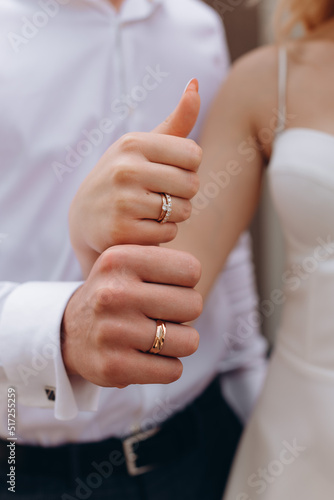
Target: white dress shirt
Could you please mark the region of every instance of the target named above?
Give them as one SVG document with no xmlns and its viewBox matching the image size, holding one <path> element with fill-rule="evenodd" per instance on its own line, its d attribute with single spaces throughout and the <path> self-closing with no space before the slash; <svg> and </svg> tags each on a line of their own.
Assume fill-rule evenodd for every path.
<svg viewBox="0 0 334 500">
<path fill-rule="evenodd" d="M 59 344 L 59 332 L 64 310 L 70 297 L 82 282 L 80 268 L 70 244 L 67 217 L 70 204 L 80 184 L 108 147 L 123 134 L 130 131 L 149 131 L 164 119 L 175 107 L 188 81 L 193 77 L 199 78 L 202 111 L 191 137 L 196 139 L 210 102 L 227 72 L 229 62 L 224 34 L 220 21 L 211 9 L 198 0 L 126 0 L 118 14 L 108 0 L 0 0 L 0 173 L 0 437 L 7 438 L 7 387 L 16 387 L 18 404 L 17 429 L 18 442 L 53 446 L 66 442 L 96 441 L 111 436 L 124 436 L 138 427 L 144 428 L 158 424 L 193 400 L 217 374 L 222 373 L 222 390 L 241 418 L 247 418 L 261 387 L 266 368 L 264 358 L 266 345 L 254 324 L 255 293 L 249 238 L 244 235 L 212 290 L 197 326 L 202 338 L 197 354 L 183 360 L 184 372 L 180 380 L 170 385 L 134 385 L 124 389 L 100 388 L 77 377 L 68 377 L 63 364 Z M 48 388 L 55 389 L 55 401 L 48 399 Z"/>
</svg>

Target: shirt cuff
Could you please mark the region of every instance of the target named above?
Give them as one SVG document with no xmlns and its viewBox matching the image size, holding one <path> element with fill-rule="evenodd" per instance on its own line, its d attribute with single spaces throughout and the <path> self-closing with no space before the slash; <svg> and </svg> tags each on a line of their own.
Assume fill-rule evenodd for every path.
<svg viewBox="0 0 334 500">
<path fill-rule="evenodd" d="M 77 376 L 68 376 L 62 359 L 60 341 L 60 329 L 65 308 L 70 298 L 82 283 L 78 282 L 30 282 L 16 287 L 6 300 L 2 312 L 0 322 L 0 362 L 6 374 L 9 384 L 16 387 L 19 403 L 28 406 L 54 409 L 55 417 L 60 420 L 67 420 L 74 419 L 80 411 L 93 411 L 97 409 L 99 396 L 101 388 L 90 383 Z"/>
</svg>

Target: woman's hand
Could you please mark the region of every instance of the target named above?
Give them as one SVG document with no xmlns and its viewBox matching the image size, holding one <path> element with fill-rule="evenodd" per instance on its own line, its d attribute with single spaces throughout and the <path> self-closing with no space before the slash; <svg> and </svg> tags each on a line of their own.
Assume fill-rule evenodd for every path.
<svg viewBox="0 0 334 500">
<path fill-rule="evenodd" d="M 202 153 L 201 148 L 194 142 L 186 138 L 195 124 L 199 112 L 200 104 L 197 80 L 191 80 L 177 107 L 170 117 L 150 133 L 132 133 L 124 135 L 110 147 L 80 187 L 71 205 L 69 221 L 72 245 L 81 265 L 84 276 L 87 277 L 98 256 L 111 246 L 123 244 L 156 245 L 173 240 L 177 233 L 176 223 L 184 221 L 190 217 L 191 211 L 190 199 L 197 193 L 199 186 L 197 171 L 201 161 Z M 172 198 L 172 211 L 168 222 L 162 224 L 157 222 L 162 210 L 162 193 L 168 193 Z"/>
</svg>

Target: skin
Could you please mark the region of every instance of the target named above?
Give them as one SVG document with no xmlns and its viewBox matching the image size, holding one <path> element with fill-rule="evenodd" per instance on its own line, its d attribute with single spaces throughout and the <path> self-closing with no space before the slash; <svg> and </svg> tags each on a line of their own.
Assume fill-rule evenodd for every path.
<svg viewBox="0 0 334 500">
<path fill-rule="evenodd" d="M 194 215 L 187 224 L 180 224 L 177 236 L 168 246 L 176 250 L 182 249 L 193 254 L 201 261 L 203 269 L 202 276 L 197 288 L 205 298 L 242 231 L 247 228 L 259 201 L 263 174 L 271 156 L 274 134 L 264 134 L 264 130 L 274 130 L 277 122 L 275 112 L 278 101 L 278 75 L 277 46 L 270 46 L 254 51 L 236 63 L 212 106 L 202 136 L 203 159 L 199 173 L 202 189 L 213 179 L 210 174 L 228 170 L 229 161 L 233 160 L 239 169 L 237 175 L 230 176 L 228 185 L 221 189 L 218 195 L 209 200 L 208 206 Z M 333 117 L 334 113 L 334 102 L 332 95 L 334 44 L 334 20 L 332 19 L 300 40 L 288 42 L 289 69 L 287 107 L 288 111 L 287 128 L 310 128 L 334 135 Z M 81 263 L 89 262 L 91 248 L 81 248 Z M 128 208 L 125 219 L 134 221 L 137 215 Z M 157 216 L 160 206 L 160 202 L 151 213 L 152 220 Z M 240 145 L 246 145 L 248 149 L 247 154 L 241 152 Z M 105 242 L 106 247 L 113 243 L 107 234 Z M 109 228 L 116 222 L 110 214 Z M 130 230 L 127 243 L 132 243 Z M 94 204 L 89 207 L 94 213 Z"/>
<path fill-rule="evenodd" d="M 225 261 L 241 232 L 248 227 L 259 201 L 263 174 L 271 156 L 274 134 L 269 142 L 268 135 L 263 131 L 276 126 L 275 114 L 272 110 L 277 110 L 278 96 L 278 53 L 277 46 L 269 46 L 257 50 L 247 55 L 236 63 L 212 106 L 206 122 L 200 143 L 203 149 L 203 159 L 199 172 L 201 188 L 213 180 L 209 173 L 225 170 L 230 160 L 236 161 L 240 167 L 240 174 L 231 177 L 229 185 L 220 191 L 219 195 L 210 201 L 207 208 L 191 218 L 189 223 L 180 225 L 177 237 L 168 247 L 191 251 L 202 263 L 202 278 L 197 288 L 205 298 L 219 271 L 223 268 Z M 334 69 L 332 63 L 334 55 L 334 18 L 300 40 L 288 42 L 288 53 L 289 61 L 287 99 L 287 128 L 310 128 L 334 135 L 334 110 L 333 89 Z M 249 138 L 253 138 L 253 146 L 250 154 L 239 154 L 238 150 L 244 141 L 248 142 Z"/>
<path fill-rule="evenodd" d="M 117 11 L 119 11 L 121 7 L 122 3 L 123 5 L 124 0 L 109 0 L 109 1 L 114 7 Z"/>
<path fill-rule="evenodd" d="M 190 214 L 190 198 L 197 192 L 199 185 L 197 172 L 202 156 L 201 148 L 187 137 L 196 122 L 200 105 L 197 82 L 193 81 L 183 95 L 175 112 L 150 134 L 128 134 L 111 146 L 82 184 L 72 204 L 69 217 L 72 243 L 87 279 L 73 295 L 65 309 L 62 327 L 62 354 L 67 373 L 79 375 L 96 385 L 122 387 L 136 383 L 171 383 L 182 375 L 182 364 L 178 358 L 194 354 L 199 344 L 199 334 L 190 326 L 181 324 L 197 319 L 202 310 L 202 296 L 194 289 L 200 277 L 201 269 L 200 262 L 190 254 L 173 249 L 158 248 L 158 242 L 171 240 L 176 234 L 176 222 L 160 224 L 147 218 L 153 210 L 156 219 L 161 211 L 161 189 L 170 183 L 170 190 L 178 201 L 173 218 L 184 221 Z M 167 334 L 165 343 L 158 356 L 146 353 L 152 346 L 156 330 L 156 319 L 167 321 Z M 132 202 L 139 199 L 144 200 L 142 205 Z M 133 246 L 142 243 L 143 237 L 147 246 Z"/>
<path fill-rule="evenodd" d="M 200 108 L 200 99 L 198 93 L 198 84 L 195 79 L 188 87 L 175 110 L 166 120 L 150 133 L 130 133 L 123 136 L 110 147 L 79 188 L 71 206 L 69 216 L 71 241 L 86 278 L 98 256 L 110 246 L 126 244 L 155 245 L 172 240 L 177 234 L 176 222 L 186 221 L 191 215 L 191 199 L 199 190 L 199 180 L 197 172 L 202 156 L 202 150 L 195 142 L 186 138 L 195 124 Z M 173 210 L 168 223 L 162 224 L 155 222 L 161 211 L 161 192 L 167 192 L 173 196 Z"/>
<path fill-rule="evenodd" d="M 188 254 L 167 249 L 126 245 L 122 247 L 116 246 L 104 252 L 95 263 L 87 281 L 73 296 L 67 307 L 64 318 L 64 339 L 63 358 L 69 374 L 78 374 L 97 385 L 123 387 L 135 382 L 140 384 L 151 383 L 171 383 L 182 375 L 182 364 L 177 358 L 194 353 L 198 346 L 198 334 L 190 327 L 178 324 L 191 320 L 201 312 L 202 302 L 200 295 L 193 289 L 199 279 L 200 267 L 197 260 Z M 146 353 L 152 346 L 156 328 L 156 323 L 152 318 L 162 317 L 166 320 L 168 333 L 162 350 L 163 354 L 158 356 Z"/>
</svg>

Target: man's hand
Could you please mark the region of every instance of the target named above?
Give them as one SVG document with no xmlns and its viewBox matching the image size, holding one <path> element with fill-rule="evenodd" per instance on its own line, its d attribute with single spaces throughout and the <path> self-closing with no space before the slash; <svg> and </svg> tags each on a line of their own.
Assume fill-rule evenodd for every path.
<svg viewBox="0 0 334 500">
<path fill-rule="evenodd" d="M 176 224 L 189 218 L 191 211 L 190 199 L 197 193 L 199 186 L 197 171 L 201 161 L 202 153 L 201 149 L 195 142 L 186 138 L 195 124 L 199 112 L 200 104 L 197 80 L 191 80 L 177 107 L 167 120 L 150 133 L 134 133 L 126 134 L 111 146 L 82 184 L 79 189 L 71 205 L 69 221 L 72 245 L 81 265 L 84 276 L 87 276 L 98 256 L 109 247 L 122 244 L 155 245 L 170 241 L 176 236 L 177 230 Z M 161 210 L 162 202 L 160 193 L 171 194 L 173 209 L 168 223 L 164 224 L 157 223 Z"/>
<path fill-rule="evenodd" d="M 191 327 L 177 324 L 194 320 L 200 315 L 202 308 L 202 297 L 193 289 L 200 277 L 200 264 L 195 258 L 184 252 L 158 247 L 124 245 L 114 247 L 104 252 L 96 262 L 85 284 L 77 290 L 70 300 L 65 311 L 63 322 L 63 359 L 69 374 L 78 374 L 88 381 L 100 386 L 124 387 L 130 384 L 161 383 L 170 383 L 177 380 L 182 374 L 182 363 L 176 358 L 191 355 L 196 351 L 199 341 L 198 333 Z M 156 331 L 156 323 L 155 318 L 167 321 L 167 332 L 165 342 L 160 354 L 156 355 L 146 353 L 152 346 Z"/>
</svg>

